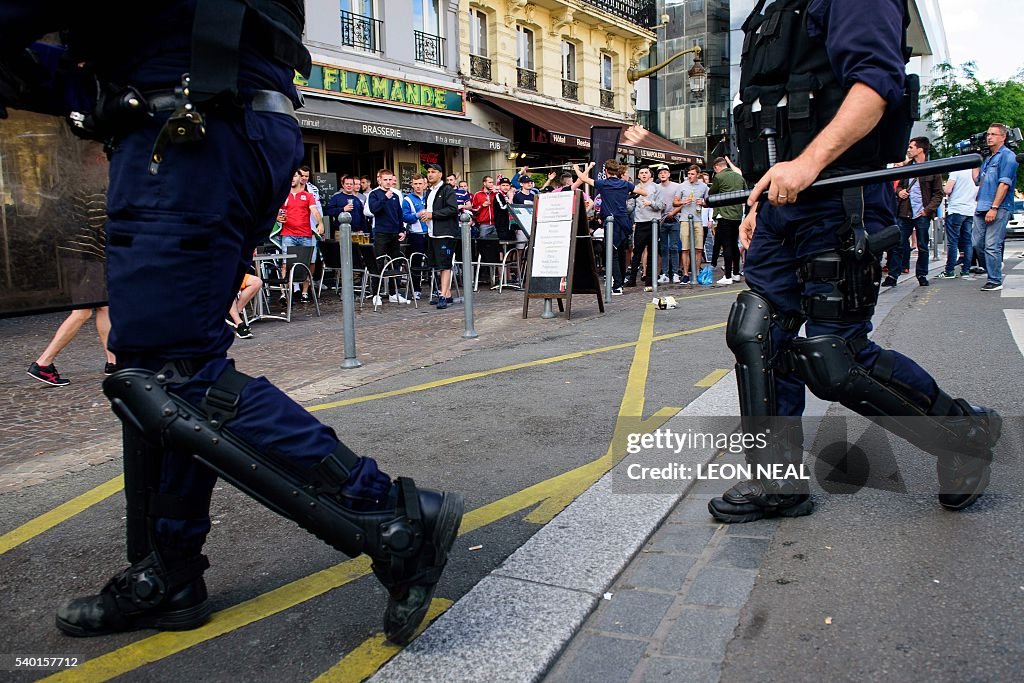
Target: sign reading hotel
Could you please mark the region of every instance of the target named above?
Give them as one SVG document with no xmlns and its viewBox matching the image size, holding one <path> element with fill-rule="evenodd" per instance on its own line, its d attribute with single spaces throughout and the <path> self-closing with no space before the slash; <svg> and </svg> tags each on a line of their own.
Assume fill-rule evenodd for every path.
<svg viewBox="0 0 1024 683">
<path fill-rule="evenodd" d="M 345 99 L 373 102 L 401 108 L 464 114 L 464 95 L 462 91 L 450 89 L 403 79 L 322 64 L 314 63 L 308 80 L 296 73 L 294 83 L 304 90 L 341 97 Z"/>
</svg>

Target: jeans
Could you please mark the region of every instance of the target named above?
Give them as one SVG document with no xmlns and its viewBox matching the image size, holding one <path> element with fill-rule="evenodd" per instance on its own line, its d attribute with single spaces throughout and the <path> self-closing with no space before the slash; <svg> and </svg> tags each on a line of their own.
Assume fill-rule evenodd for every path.
<svg viewBox="0 0 1024 683">
<path fill-rule="evenodd" d="M 494 224 L 480 224 L 479 227 L 479 238 L 496 238 L 498 233 Z"/>
<path fill-rule="evenodd" d="M 315 263 L 317 256 L 317 240 L 312 236 L 282 236 L 281 240 L 283 253 L 289 253 L 289 247 L 294 247 L 309 246 L 313 248 L 311 259 L 311 263 Z"/>
<path fill-rule="evenodd" d="M 965 273 L 969 272 L 973 249 L 972 240 L 972 232 L 973 216 L 951 213 L 945 217 L 945 230 L 947 255 L 945 269 L 945 274 L 953 274 L 958 258 L 958 253 L 963 256 L 963 265 L 961 271 Z"/>
<path fill-rule="evenodd" d="M 980 255 L 984 252 L 984 263 L 987 273 L 989 283 L 1002 284 L 1002 266 L 1004 242 L 1008 223 L 1010 218 L 1010 212 L 1006 209 L 998 209 L 996 219 L 991 223 L 985 223 L 985 212 L 978 212 L 974 214 L 973 237 L 973 250 Z"/>
<path fill-rule="evenodd" d="M 659 248 L 660 272 L 669 276 L 679 272 L 679 258 L 681 247 L 680 224 L 676 222 L 662 222 L 659 228 Z"/>
<path fill-rule="evenodd" d="M 899 265 L 894 276 L 890 265 L 890 276 L 897 277 L 905 269 L 909 268 L 910 258 L 910 250 L 909 239 L 912 232 L 917 231 L 917 245 L 918 255 L 915 274 L 918 278 L 927 276 L 929 264 L 929 229 L 930 219 L 924 216 L 920 216 L 912 219 L 900 217 L 898 221 L 901 233 L 901 248 L 902 252 L 899 259 Z"/>
</svg>

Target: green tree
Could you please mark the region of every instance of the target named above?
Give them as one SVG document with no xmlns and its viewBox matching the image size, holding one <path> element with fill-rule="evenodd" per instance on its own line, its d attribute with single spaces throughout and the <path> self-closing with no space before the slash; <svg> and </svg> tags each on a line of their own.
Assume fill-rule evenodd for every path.
<svg viewBox="0 0 1024 683">
<path fill-rule="evenodd" d="M 929 108 L 927 115 L 931 120 L 929 127 L 937 136 L 935 143 L 942 157 L 956 154 L 955 144 L 979 132 L 985 131 L 992 122 L 1001 122 L 1012 128 L 1024 126 L 1024 68 L 1008 81 L 979 80 L 975 62 L 965 62 L 957 68 L 946 62 L 935 67 L 935 76 L 931 86 L 924 92 Z M 1017 172 L 1017 190 L 1024 189 L 1024 165 Z"/>
</svg>

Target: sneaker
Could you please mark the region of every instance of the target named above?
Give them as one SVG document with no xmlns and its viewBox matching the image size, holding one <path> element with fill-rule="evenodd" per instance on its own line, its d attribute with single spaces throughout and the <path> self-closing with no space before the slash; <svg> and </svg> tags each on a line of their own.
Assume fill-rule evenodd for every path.
<svg viewBox="0 0 1024 683">
<path fill-rule="evenodd" d="M 974 274 L 982 274 L 986 272 L 984 268 L 979 266 L 973 266 L 969 268 L 969 271 Z"/>
<path fill-rule="evenodd" d="M 449 305 L 449 300 L 447 297 L 439 296 L 436 308 L 440 310 L 446 309 Z"/>
<path fill-rule="evenodd" d="M 669 277 L 665 274 L 661 274 L 658 278 L 658 283 L 661 284 L 665 284 L 669 282 Z"/>
<path fill-rule="evenodd" d="M 731 276 L 727 276 L 717 281 L 717 284 L 722 285 L 729 285 L 733 284 L 734 280 Z"/>
<path fill-rule="evenodd" d="M 309 303 L 310 301 L 310 297 L 307 291 L 301 294 L 301 302 L 304 303 Z"/>
<path fill-rule="evenodd" d="M 41 367 L 34 361 L 27 370 L 28 375 L 40 381 L 53 386 L 65 386 L 71 383 L 70 380 L 61 377 L 55 367 L 53 363 L 45 367 Z"/>
<path fill-rule="evenodd" d="M 688 284 L 692 281 L 689 275 L 684 275 L 682 279 L 682 284 Z"/>
<path fill-rule="evenodd" d="M 683 282 L 678 274 L 673 274 L 672 279 L 672 283 L 675 284 L 680 284 Z"/>
<path fill-rule="evenodd" d="M 636 281 L 632 279 L 627 278 L 624 282 L 624 286 L 627 287 L 636 287 Z"/>
<path fill-rule="evenodd" d="M 612 296 L 618 295 L 622 295 L 624 290 L 620 287 L 617 288 L 613 288 L 611 292 Z"/>
<path fill-rule="evenodd" d="M 282 306 L 287 306 L 287 301 L 288 303 L 287 296 L 283 294 L 279 297 L 278 303 Z"/>
<path fill-rule="evenodd" d="M 412 302 L 399 293 L 394 295 L 390 295 L 388 299 L 390 303 L 409 304 Z"/>
<path fill-rule="evenodd" d="M 897 286 L 897 279 L 890 275 L 885 278 L 881 284 L 882 287 L 893 287 Z"/>
<path fill-rule="evenodd" d="M 948 272 L 943 272 L 935 276 L 939 279 L 955 279 L 961 276 L 955 274 L 952 270 Z"/>
<path fill-rule="evenodd" d="M 958 276 L 961 279 L 973 281 L 975 278 L 974 274 L 969 271 L 961 270 Z"/>
<path fill-rule="evenodd" d="M 253 335 L 250 326 L 242 322 L 235 327 L 234 331 L 237 338 L 242 339 L 248 339 L 253 338 Z"/>
<path fill-rule="evenodd" d="M 382 306 L 382 298 L 378 295 L 374 295 L 372 299 L 372 303 L 375 309 Z"/>
<path fill-rule="evenodd" d="M 414 295 L 415 300 L 421 300 L 422 295 L 420 291 L 416 291 L 415 290 Z"/>
<path fill-rule="evenodd" d="M 1002 283 L 997 283 L 987 282 L 981 289 L 981 291 L 986 291 L 988 292 L 1001 290 L 1003 287 Z"/>
<path fill-rule="evenodd" d="M 920 286 L 929 286 L 929 282 L 926 276 L 920 276 L 917 278 Z"/>
<path fill-rule="evenodd" d="M 738 283 L 742 280 L 740 275 L 734 275 L 732 278 L 732 282 L 734 283 Z"/>
<path fill-rule="evenodd" d="M 115 363 L 106 362 L 104 368 L 104 375 L 109 376 L 115 373 L 119 369 Z"/>
</svg>

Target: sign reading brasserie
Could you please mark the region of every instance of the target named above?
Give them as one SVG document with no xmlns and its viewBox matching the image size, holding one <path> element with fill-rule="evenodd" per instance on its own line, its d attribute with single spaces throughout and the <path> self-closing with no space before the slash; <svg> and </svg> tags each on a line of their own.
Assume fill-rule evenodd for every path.
<svg viewBox="0 0 1024 683">
<path fill-rule="evenodd" d="M 376 102 L 401 107 L 464 114 L 464 101 L 463 92 L 388 76 L 314 63 L 309 80 L 296 73 L 294 83 L 305 90 L 334 95 L 341 95 L 348 99 Z"/>
</svg>

